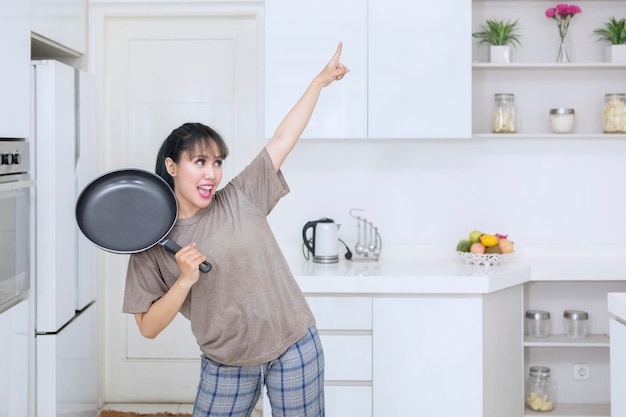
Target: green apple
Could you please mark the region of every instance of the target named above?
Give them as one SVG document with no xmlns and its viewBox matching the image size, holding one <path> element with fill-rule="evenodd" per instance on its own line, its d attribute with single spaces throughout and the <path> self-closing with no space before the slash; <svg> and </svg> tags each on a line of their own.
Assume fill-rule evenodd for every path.
<svg viewBox="0 0 626 417">
<path fill-rule="evenodd" d="M 472 244 L 478 242 L 480 237 L 483 233 L 482 232 L 477 230 L 473 230 L 469 235 L 469 240 Z"/>
<path fill-rule="evenodd" d="M 458 243 L 456 249 L 457 251 L 464 252 L 468 252 L 470 251 L 471 243 L 466 239 L 461 239 Z"/>
</svg>

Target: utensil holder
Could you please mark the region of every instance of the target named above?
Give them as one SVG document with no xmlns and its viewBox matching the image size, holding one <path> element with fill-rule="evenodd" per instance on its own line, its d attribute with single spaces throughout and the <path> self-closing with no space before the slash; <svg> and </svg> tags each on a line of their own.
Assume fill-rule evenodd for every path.
<svg viewBox="0 0 626 417">
<path fill-rule="evenodd" d="M 354 211 L 365 211 L 361 209 L 351 209 L 349 212 L 350 216 L 356 219 L 357 223 L 357 241 L 354 247 L 354 254 L 351 260 L 354 261 L 378 261 L 382 248 L 382 240 L 377 227 L 366 218 L 353 214 Z"/>
</svg>

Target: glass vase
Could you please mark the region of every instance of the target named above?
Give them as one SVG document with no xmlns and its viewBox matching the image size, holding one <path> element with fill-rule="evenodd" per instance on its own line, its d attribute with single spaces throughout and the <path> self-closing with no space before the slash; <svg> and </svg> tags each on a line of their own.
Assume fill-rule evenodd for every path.
<svg viewBox="0 0 626 417">
<path fill-rule="evenodd" d="M 570 61 L 566 44 L 565 39 L 561 39 L 560 43 L 559 44 L 558 52 L 556 62 L 559 63 L 569 63 Z"/>
</svg>

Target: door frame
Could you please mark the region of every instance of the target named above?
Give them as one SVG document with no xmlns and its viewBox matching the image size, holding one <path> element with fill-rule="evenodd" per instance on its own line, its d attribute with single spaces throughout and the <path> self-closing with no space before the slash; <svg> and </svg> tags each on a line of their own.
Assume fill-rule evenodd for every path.
<svg viewBox="0 0 626 417">
<path fill-rule="evenodd" d="M 90 0 L 89 9 L 89 32 L 87 62 L 87 71 L 94 75 L 96 83 L 96 97 L 101 98 L 96 107 L 96 137 L 94 141 L 97 147 L 96 151 L 98 155 L 105 155 L 107 150 L 105 141 L 108 136 L 106 128 L 102 122 L 105 118 L 106 103 L 102 102 L 107 96 L 104 86 L 106 73 L 105 68 L 106 25 L 107 19 L 116 18 L 171 17 L 214 17 L 218 16 L 229 17 L 238 17 L 245 16 L 256 20 L 257 55 L 256 60 L 259 64 L 257 75 L 258 92 L 256 101 L 257 115 L 256 138 L 258 150 L 262 147 L 265 141 L 264 134 L 264 81 L 265 77 L 263 65 L 264 47 L 264 1 L 234 2 L 229 1 L 201 3 L 183 3 L 155 1 L 127 4 L 116 2 L 103 2 L 96 0 Z M 99 407 L 109 401 L 107 367 L 107 355 L 104 337 L 100 337 L 99 356 Z M 107 301 L 107 290 L 106 281 L 99 272 L 97 288 L 100 305 L 98 323 L 100 336 L 104 334 L 107 323 Z M 98 258 L 98 271 L 106 270 L 106 254 L 100 252 Z M 97 162 L 97 172 L 102 172 L 105 163 L 101 157 Z"/>
</svg>

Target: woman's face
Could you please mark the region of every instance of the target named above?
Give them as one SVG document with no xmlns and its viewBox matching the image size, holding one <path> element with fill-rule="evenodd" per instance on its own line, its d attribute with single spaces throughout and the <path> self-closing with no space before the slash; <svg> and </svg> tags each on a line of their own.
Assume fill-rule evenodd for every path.
<svg viewBox="0 0 626 417">
<path fill-rule="evenodd" d="M 197 147 L 192 155 L 186 153 L 182 154 L 179 163 L 175 163 L 171 158 L 166 158 L 166 168 L 174 180 L 174 189 L 179 205 L 179 219 L 193 216 L 199 209 L 208 207 L 222 179 L 222 166 L 223 160 L 215 143 L 211 142 L 209 147 Z"/>
</svg>

